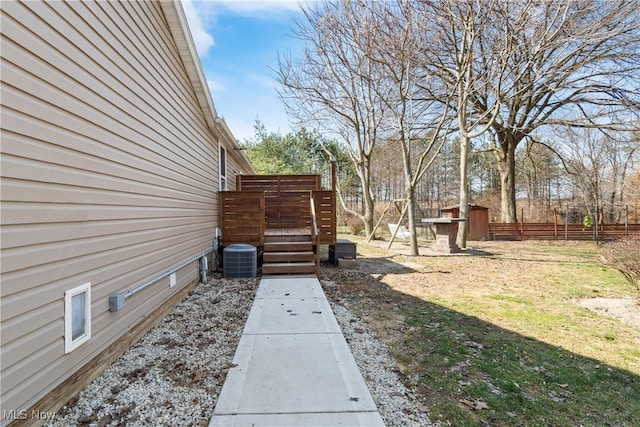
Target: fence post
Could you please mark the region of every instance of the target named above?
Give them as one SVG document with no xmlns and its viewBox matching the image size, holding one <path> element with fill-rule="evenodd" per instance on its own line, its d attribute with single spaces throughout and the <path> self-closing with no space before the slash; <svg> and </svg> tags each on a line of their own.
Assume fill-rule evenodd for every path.
<svg viewBox="0 0 640 427">
<path fill-rule="evenodd" d="M 625 205 L 625 236 L 629 235 L 628 234 L 628 220 L 629 212 L 628 205 Z"/>
<path fill-rule="evenodd" d="M 568 204 L 566 209 L 565 226 L 565 241 L 568 240 L 568 231 L 569 213 L 569 208 Z"/>
<path fill-rule="evenodd" d="M 595 214 L 593 217 L 594 222 L 595 220 L 595 224 L 592 224 L 593 230 L 593 240 L 595 240 L 597 246 L 598 242 L 598 221 L 599 211 L 599 207 L 597 204 L 595 207 Z"/>
<path fill-rule="evenodd" d="M 555 208 L 553 209 L 554 227 L 554 236 L 556 240 L 558 236 L 557 223 L 557 212 Z"/>
</svg>

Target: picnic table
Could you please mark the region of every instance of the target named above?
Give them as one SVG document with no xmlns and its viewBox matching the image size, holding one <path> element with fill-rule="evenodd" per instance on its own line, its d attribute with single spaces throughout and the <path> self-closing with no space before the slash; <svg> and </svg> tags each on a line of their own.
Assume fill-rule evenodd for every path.
<svg viewBox="0 0 640 427">
<path fill-rule="evenodd" d="M 467 220 L 463 218 L 454 218 L 441 217 L 437 218 L 425 218 L 421 219 L 421 223 L 431 224 L 435 226 L 436 232 L 436 243 L 433 247 L 433 250 L 444 253 L 453 253 L 460 252 L 460 248 L 456 243 L 456 238 L 457 224 Z"/>
</svg>

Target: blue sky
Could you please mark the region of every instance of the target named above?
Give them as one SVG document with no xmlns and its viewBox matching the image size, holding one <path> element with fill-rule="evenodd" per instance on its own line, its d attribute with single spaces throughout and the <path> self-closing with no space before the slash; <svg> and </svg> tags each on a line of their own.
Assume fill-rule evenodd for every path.
<svg viewBox="0 0 640 427">
<path fill-rule="evenodd" d="M 278 85 L 274 77 L 276 73 L 268 67 L 277 68 L 277 53 L 290 52 L 294 55 L 302 49 L 302 42 L 290 36 L 296 18 L 301 18 L 301 11 L 297 1 L 283 0 L 248 1 L 242 0 L 183 0 L 183 6 L 202 65 L 218 114 L 224 117 L 234 136 L 241 141 L 253 137 L 255 119 L 259 118 L 269 132 L 279 132 L 284 135 L 291 130 L 284 108 L 276 92 Z"/>
</svg>

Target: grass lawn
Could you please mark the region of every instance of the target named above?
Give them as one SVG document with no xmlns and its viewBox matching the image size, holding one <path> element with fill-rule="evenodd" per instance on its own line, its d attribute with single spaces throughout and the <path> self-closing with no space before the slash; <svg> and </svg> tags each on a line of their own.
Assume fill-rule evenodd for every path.
<svg viewBox="0 0 640 427">
<path fill-rule="evenodd" d="M 591 242 L 471 242 L 465 254 L 452 256 L 427 254 L 415 258 L 399 254 L 395 242 L 393 251 L 386 251 L 386 242 L 365 243 L 361 237 L 339 236 L 357 242 L 358 266 L 357 270 L 323 269 L 320 277 L 340 283 L 327 296 L 348 306 L 367 322 L 376 335 L 390 346 L 405 381 L 429 409 L 432 422 L 455 426 L 640 426 L 640 328 L 583 308 L 576 302 L 586 298 L 631 298 L 639 296 L 617 271 L 601 267 L 597 245 Z"/>
</svg>

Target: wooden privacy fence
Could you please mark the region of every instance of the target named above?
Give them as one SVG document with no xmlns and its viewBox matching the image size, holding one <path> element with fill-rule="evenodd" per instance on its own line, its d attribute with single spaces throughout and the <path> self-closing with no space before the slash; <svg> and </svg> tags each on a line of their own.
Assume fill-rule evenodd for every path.
<svg viewBox="0 0 640 427">
<path fill-rule="evenodd" d="M 316 218 L 318 229 L 318 233 L 317 240 L 318 244 L 331 244 L 335 243 L 336 235 L 336 211 L 335 198 L 333 192 L 330 190 L 316 190 L 311 192 L 314 200 Z"/>
<path fill-rule="evenodd" d="M 239 191 L 263 191 L 265 196 L 265 215 L 266 227 L 277 228 L 295 228 L 310 227 L 312 222 L 310 207 L 310 191 L 320 189 L 320 175 L 252 175 L 246 176 L 238 175 L 237 180 L 237 187 Z"/>
<path fill-rule="evenodd" d="M 299 228 L 308 228 L 311 232 L 314 219 L 317 225 L 317 244 L 334 244 L 336 237 L 336 216 L 335 195 L 332 190 L 321 190 L 320 175 L 246 175 L 237 177 L 237 191 L 228 191 L 220 192 L 220 224 L 222 231 L 221 245 L 226 246 L 235 243 L 246 243 L 261 247 L 264 243 L 265 229 L 282 228 L 294 229 Z M 311 211 L 313 204 L 315 211 L 315 219 Z"/>
<path fill-rule="evenodd" d="M 585 227 L 580 224 L 529 223 L 511 223 L 507 224 L 499 223 L 489 223 L 490 240 L 597 240 L 613 240 L 629 234 L 635 234 L 640 233 L 640 224 L 609 224 L 601 223 L 597 225 L 597 231 L 596 233 L 595 225 L 591 227 Z"/>
<path fill-rule="evenodd" d="M 245 243 L 260 247 L 264 244 L 265 226 L 265 196 L 263 191 L 226 191 L 219 193 L 220 209 L 220 226 L 222 230 L 221 245 L 226 246 L 236 243 Z"/>
</svg>

